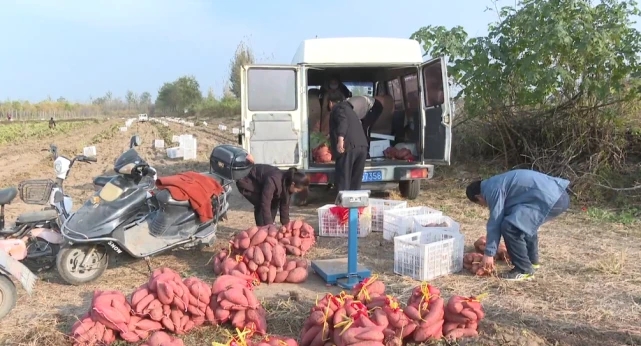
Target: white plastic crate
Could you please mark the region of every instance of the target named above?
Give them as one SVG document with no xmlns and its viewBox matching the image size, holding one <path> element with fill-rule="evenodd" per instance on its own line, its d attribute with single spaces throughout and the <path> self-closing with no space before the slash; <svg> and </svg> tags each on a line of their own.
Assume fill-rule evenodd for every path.
<svg viewBox="0 0 641 346">
<path fill-rule="evenodd" d="M 370 206 L 372 210 L 372 232 L 383 232 L 384 212 L 386 210 L 399 209 L 403 208 L 407 208 L 407 201 L 392 200 L 378 199 L 370 198 L 369 200 Z"/>
<path fill-rule="evenodd" d="M 183 148 L 178 147 L 174 147 L 172 148 L 168 148 L 166 149 L 167 155 L 170 159 L 181 158 L 184 156 L 184 152 Z"/>
<path fill-rule="evenodd" d="M 154 142 L 153 147 L 156 149 L 161 149 L 165 147 L 165 143 L 163 139 L 155 139 Z"/>
<path fill-rule="evenodd" d="M 460 224 L 449 217 L 444 215 L 432 214 L 428 214 L 426 215 L 421 215 L 412 217 L 413 221 L 411 233 L 418 232 L 426 231 L 439 230 L 447 231 L 455 233 L 460 233 Z M 446 224 L 442 226 L 440 224 Z"/>
<path fill-rule="evenodd" d="M 194 148 L 180 148 L 183 149 L 183 160 L 189 160 L 196 159 L 197 157 L 197 150 Z"/>
<path fill-rule="evenodd" d="M 335 215 L 331 213 L 330 208 L 337 206 L 333 204 L 328 204 L 318 209 L 319 231 L 319 236 L 326 237 L 348 237 L 349 231 L 349 224 L 348 222 L 343 225 L 340 224 L 338 219 Z M 371 232 L 371 228 L 372 218 L 371 207 L 364 207 L 364 211 L 360 214 L 358 224 L 358 237 L 367 237 Z"/>
<path fill-rule="evenodd" d="M 97 154 L 96 147 L 94 146 L 83 147 L 83 154 L 84 156 L 93 157 L 97 156 Z"/>
<path fill-rule="evenodd" d="M 395 236 L 408 234 L 408 233 L 412 232 L 413 224 L 413 217 L 420 215 L 430 215 L 428 214 L 442 215 L 442 212 L 425 206 L 413 207 L 388 210 L 384 211 L 383 230 L 383 238 L 386 240 L 392 240 Z"/>
<path fill-rule="evenodd" d="M 463 234 L 439 230 L 433 230 L 401 235 L 394 238 L 394 273 L 400 275 L 412 277 L 413 279 L 422 281 L 431 280 L 437 277 L 459 272 L 463 268 L 464 245 L 464 238 Z"/>
</svg>

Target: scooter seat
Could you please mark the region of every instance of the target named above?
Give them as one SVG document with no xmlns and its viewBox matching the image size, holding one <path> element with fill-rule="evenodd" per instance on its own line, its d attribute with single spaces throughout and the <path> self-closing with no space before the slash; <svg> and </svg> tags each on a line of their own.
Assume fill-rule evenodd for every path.
<svg viewBox="0 0 641 346">
<path fill-rule="evenodd" d="M 21 224 L 38 222 L 45 221 L 55 220 L 58 216 L 58 211 L 51 209 L 50 210 L 46 210 L 26 213 L 22 214 L 17 217 L 16 222 Z"/>
<path fill-rule="evenodd" d="M 0 190 L 0 205 L 5 205 L 9 204 L 14 200 L 18 193 L 18 190 L 14 187 L 9 187 Z"/>
<path fill-rule="evenodd" d="M 115 175 L 110 175 L 108 176 L 100 176 L 96 177 L 93 179 L 93 183 L 95 186 L 99 186 L 103 187 L 115 177 L 117 176 Z"/>
<path fill-rule="evenodd" d="M 167 205 L 171 205 L 187 207 L 190 206 L 189 200 L 181 201 L 176 200 L 171 197 L 171 193 L 168 190 L 164 189 L 156 193 L 156 198 L 159 203 Z"/>
</svg>

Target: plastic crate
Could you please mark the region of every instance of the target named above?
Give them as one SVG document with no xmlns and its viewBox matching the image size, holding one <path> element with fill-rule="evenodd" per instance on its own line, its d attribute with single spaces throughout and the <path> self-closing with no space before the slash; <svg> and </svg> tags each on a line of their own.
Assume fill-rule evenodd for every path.
<svg viewBox="0 0 641 346">
<path fill-rule="evenodd" d="M 54 184 L 53 180 L 43 179 L 37 179 L 35 180 L 27 180 L 20 183 L 18 187 L 20 199 L 25 203 L 30 204 L 35 204 L 44 205 L 49 203 L 50 201 L 51 194 Z"/>
<path fill-rule="evenodd" d="M 319 231 L 319 236 L 324 237 L 348 237 L 349 232 L 348 223 L 341 225 L 337 217 L 330 212 L 330 208 L 337 206 L 333 204 L 328 204 L 318 209 Z M 367 237 L 371 232 L 372 216 L 371 207 L 367 206 L 363 211 L 359 217 L 358 226 L 358 237 Z"/>
<path fill-rule="evenodd" d="M 411 277 L 416 280 L 424 281 L 433 279 L 437 277 L 459 272 L 463 267 L 464 245 L 464 236 L 460 233 L 438 230 L 433 230 L 401 235 L 394 238 L 394 273 L 397 274 Z"/>
<path fill-rule="evenodd" d="M 383 238 L 386 240 L 392 240 L 395 236 L 408 234 L 412 232 L 413 224 L 413 216 L 434 214 L 432 215 L 442 215 L 442 212 L 428 207 L 423 206 L 421 207 L 414 207 L 388 210 L 384 211 L 383 230 Z"/>
<path fill-rule="evenodd" d="M 421 215 L 412 217 L 413 221 L 411 233 L 426 231 L 440 230 L 447 231 L 455 233 L 460 233 L 460 224 L 449 217 L 444 215 L 430 214 L 425 215 Z M 445 226 L 441 226 L 436 224 L 442 224 L 446 224 Z"/>
<path fill-rule="evenodd" d="M 379 199 L 375 199 L 369 198 L 370 207 L 372 208 L 372 232 L 383 232 L 384 212 L 385 210 L 389 210 L 407 208 L 407 201 L 391 200 Z"/>
</svg>

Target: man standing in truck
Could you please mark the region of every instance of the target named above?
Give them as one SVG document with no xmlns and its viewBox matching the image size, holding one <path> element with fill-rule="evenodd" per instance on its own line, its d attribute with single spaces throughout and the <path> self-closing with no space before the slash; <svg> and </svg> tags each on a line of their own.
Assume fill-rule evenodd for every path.
<svg viewBox="0 0 641 346">
<path fill-rule="evenodd" d="M 344 96 L 339 90 L 333 90 L 328 92 L 328 104 L 331 111 L 330 116 L 330 139 L 332 154 L 335 159 L 335 174 L 334 181 L 337 187 L 338 191 L 349 190 L 358 190 L 361 188 L 362 178 L 367 157 L 368 142 L 360 120 L 351 103 L 346 101 Z"/>
</svg>

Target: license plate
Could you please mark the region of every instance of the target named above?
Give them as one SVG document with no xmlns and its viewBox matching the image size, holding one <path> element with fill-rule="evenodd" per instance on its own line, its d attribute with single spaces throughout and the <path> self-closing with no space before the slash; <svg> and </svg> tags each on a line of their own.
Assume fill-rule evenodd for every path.
<svg viewBox="0 0 641 346">
<path fill-rule="evenodd" d="M 383 181 L 382 171 L 367 171 L 363 173 L 362 183 L 363 182 Z"/>
</svg>

